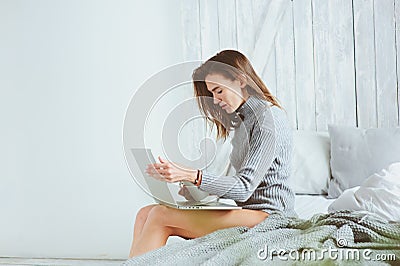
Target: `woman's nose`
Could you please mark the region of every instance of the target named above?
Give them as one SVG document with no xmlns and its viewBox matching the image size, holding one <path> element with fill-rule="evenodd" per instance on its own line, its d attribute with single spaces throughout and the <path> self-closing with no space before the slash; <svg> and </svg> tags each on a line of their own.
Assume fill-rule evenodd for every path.
<svg viewBox="0 0 400 266">
<path fill-rule="evenodd" d="M 219 104 L 220 101 L 221 103 L 221 100 L 217 98 L 214 97 L 213 102 L 214 100 L 214 104 Z"/>
</svg>

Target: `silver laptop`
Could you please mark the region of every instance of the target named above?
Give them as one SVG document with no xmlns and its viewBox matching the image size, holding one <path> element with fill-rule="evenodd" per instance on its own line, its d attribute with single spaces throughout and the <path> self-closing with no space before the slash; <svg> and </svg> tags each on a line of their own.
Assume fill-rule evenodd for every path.
<svg viewBox="0 0 400 266">
<path fill-rule="evenodd" d="M 150 149 L 139 148 L 131 149 L 136 162 L 139 167 L 144 179 L 148 186 L 151 194 L 155 201 L 158 203 L 179 209 L 191 209 L 222 210 L 237 209 L 241 209 L 241 207 L 216 201 L 206 202 L 208 201 L 177 201 L 173 196 L 166 182 L 158 180 L 148 175 L 145 171 L 147 165 L 156 163 Z"/>
</svg>

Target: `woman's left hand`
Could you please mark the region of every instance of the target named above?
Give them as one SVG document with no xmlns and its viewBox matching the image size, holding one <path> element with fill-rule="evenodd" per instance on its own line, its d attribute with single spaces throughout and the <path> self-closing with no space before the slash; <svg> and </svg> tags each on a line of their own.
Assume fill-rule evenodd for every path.
<svg viewBox="0 0 400 266">
<path fill-rule="evenodd" d="M 159 156 L 158 158 L 161 163 L 149 164 L 146 170 L 146 173 L 155 178 L 159 180 L 168 182 L 172 183 L 182 181 L 187 181 L 193 183 L 195 182 L 197 175 L 197 170 L 183 167 L 171 162 L 165 161 Z"/>
</svg>

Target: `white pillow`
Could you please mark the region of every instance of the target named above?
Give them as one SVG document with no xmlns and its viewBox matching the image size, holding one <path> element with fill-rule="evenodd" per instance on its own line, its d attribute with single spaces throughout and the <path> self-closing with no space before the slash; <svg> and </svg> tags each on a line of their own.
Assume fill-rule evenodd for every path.
<svg viewBox="0 0 400 266">
<path fill-rule="evenodd" d="M 331 164 L 332 178 L 329 184 L 328 195 L 329 198 L 336 198 L 345 190 L 356 186 L 360 186 L 362 182 L 372 174 L 377 172 L 394 162 L 400 161 L 400 128 L 383 128 L 363 129 L 346 126 L 338 126 L 328 125 L 331 142 Z"/>
<path fill-rule="evenodd" d="M 355 210 L 353 211 L 364 210 L 377 214 L 389 221 L 395 221 L 400 222 L 400 162 L 389 165 L 388 170 L 383 170 L 378 174 L 376 173 L 367 178 L 361 185 L 361 186 L 348 189 L 328 207 L 328 211 L 331 212 L 342 210 Z"/>
<path fill-rule="evenodd" d="M 329 162 L 330 158 L 330 140 L 327 132 L 304 131 L 298 130 L 299 131 L 294 131 L 293 138 L 292 174 L 289 180 L 291 186 L 295 193 L 300 194 L 327 194 L 328 185 L 331 175 Z"/>
</svg>

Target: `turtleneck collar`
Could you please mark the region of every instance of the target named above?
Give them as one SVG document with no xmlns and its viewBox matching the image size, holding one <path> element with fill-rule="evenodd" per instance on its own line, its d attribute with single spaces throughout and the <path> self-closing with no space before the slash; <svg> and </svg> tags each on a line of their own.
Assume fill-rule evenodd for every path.
<svg viewBox="0 0 400 266">
<path fill-rule="evenodd" d="M 263 112 L 268 105 L 268 103 L 269 102 L 257 95 L 250 95 L 248 99 L 235 111 L 243 120 L 246 120 L 251 117 L 258 115 Z"/>
</svg>

